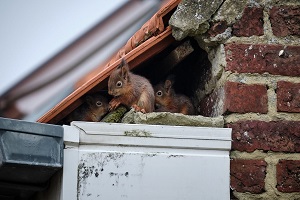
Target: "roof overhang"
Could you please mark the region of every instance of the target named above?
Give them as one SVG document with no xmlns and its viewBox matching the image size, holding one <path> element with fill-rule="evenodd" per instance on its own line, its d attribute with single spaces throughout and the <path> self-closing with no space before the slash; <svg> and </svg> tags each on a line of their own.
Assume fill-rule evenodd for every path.
<svg viewBox="0 0 300 200">
<path fill-rule="evenodd" d="M 38 122 L 55 124 L 76 108 L 82 103 L 80 97 L 87 93 L 103 90 L 107 85 L 108 79 L 111 73 L 120 63 L 122 57 L 124 57 L 129 64 L 131 69 L 135 68 L 152 57 L 158 54 L 171 44 L 176 42 L 172 35 L 171 27 L 168 24 L 169 18 L 175 10 L 180 0 L 171 0 L 160 9 L 148 22 L 143 25 L 141 29 L 134 34 L 128 41 L 126 45 L 120 49 L 118 53 L 105 65 L 98 67 L 98 71 L 92 75 L 90 79 L 83 83 L 72 93 L 42 116 L 38 121 Z"/>
</svg>

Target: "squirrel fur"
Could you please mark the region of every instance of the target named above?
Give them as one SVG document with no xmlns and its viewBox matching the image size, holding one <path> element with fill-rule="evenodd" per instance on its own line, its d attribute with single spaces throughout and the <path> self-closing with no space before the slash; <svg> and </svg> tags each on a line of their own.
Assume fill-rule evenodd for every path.
<svg viewBox="0 0 300 200">
<path fill-rule="evenodd" d="M 135 73 L 130 72 L 128 64 L 123 57 L 120 66 L 114 71 L 113 71 L 109 78 L 108 83 L 108 93 L 114 97 L 110 102 L 109 105 L 110 110 L 114 110 L 121 104 L 125 105 L 125 106 L 134 108 L 136 112 L 137 111 L 145 113 L 153 112 L 154 108 L 154 103 L 155 99 L 153 87 L 152 86 L 148 79 L 139 75 L 133 74 Z"/>
<path fill-rule="evenodd" d="M 95 93 L 96 94 L 91 94 L 84 96 L 84 101 L 82 105 L 81 105 L 71 113 L 70 113 L 63 122 L 68 124 L 73 121 L 82 121 L 99 122 L 101 119 L 108 111 L 109 104 L 108 103 L 108 98 L 102 95 Z"/>
<path fill-rule="evenodd" d="M 182 94 L 176 94 L 175 90 L 173 88 L 173 80 L 169 79 L 168 79 L 163 83 L 161 83 L 155 86 L 154 91 L 155 89 L 155 103 L 158 108 L 154 111 L 157 112 L 164 112 L 181 113 L 187 115 L 191 115 L 195 114 L 195 110 L 193 105 L 190 99 L 186 96 Z"/>
</svg>

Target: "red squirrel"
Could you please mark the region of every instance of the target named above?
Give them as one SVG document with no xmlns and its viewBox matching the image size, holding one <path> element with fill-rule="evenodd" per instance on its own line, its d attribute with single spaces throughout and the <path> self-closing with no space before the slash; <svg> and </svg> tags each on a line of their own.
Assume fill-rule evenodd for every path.
<svg viewBox="0 0 300 200">
<path fill-rule="evenodd" d="M 65 118 L 64 123 L 68 124 L 73 121 L 84 121 L 99 122 L 104 115 L 108 112 L 108 108 L 109 106 L 107 97 L 105 97 L 102 95 L 96 93 L 94 94 L 90 94 L 85 96 L 84 99 L 84 103 L 81 105 L 71 113 Z"/>
<path fill-rule="evenodd" d="M 145 113 L 153 112 L 154 108 L 154 103 L 155 99 L 154 92 L 153 88 L 150 82 L 144 77 L 135 74 L 129 71 L 129 67 L 127 63 L 123 57 L 121 63 L 117 69 L 113 71 L 109 78 L 108 83 L 108 93 L 114 97 L 109 104 L 109 109 L 112 110 L 116 109 L 120 104 L 122 104 L 128 107 L 131 107 L 135 109 L 135 111 Z"/>
<path fill-rule="evenodd" d="M 171 80 L 167 79 L 165 83 L 161 83 L 157 85 L 154 87 L 155 93 L 155 102 L 158 108 L 154 111 L 157 112 L 164 112 L 181 113 L 187 115 L 191 115 L 195 114 L 195 110 L 193 105 L 190 99 L 186 96 L 182 94 L 176 94 L 173 88 L 172 87 L 173 84 Z"/>
</svg>

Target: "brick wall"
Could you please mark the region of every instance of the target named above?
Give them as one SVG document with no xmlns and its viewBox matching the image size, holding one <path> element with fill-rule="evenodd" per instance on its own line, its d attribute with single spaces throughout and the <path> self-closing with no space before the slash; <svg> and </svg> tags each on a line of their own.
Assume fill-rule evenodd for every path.
<svg viewBox="0 0 300 200">
<path fill-rule="evenodd" d="M 223 52 L 225 65 L 219 64 L 223 69 L 223 74 L 216 85 L 216 89 L 202 100 L 200 106 L 202 114 L 206 116 L 213 116 L 224 115 L 226 126 L 232 128 L 231 179 L 232 199 L 300 199 L 300 1 L 280 1 L 270 1 L 269 5 L 264 4 L 246 5 L 240 18 L 232 24 L 225 21 L 219 21 L 211 25 L 212 29 L 207 32 L 213 36 L 220 34 L 229 27 L 232 29 L 232 35 L 225 43 L 220 45 L 219 51 Z"/>
</svg>

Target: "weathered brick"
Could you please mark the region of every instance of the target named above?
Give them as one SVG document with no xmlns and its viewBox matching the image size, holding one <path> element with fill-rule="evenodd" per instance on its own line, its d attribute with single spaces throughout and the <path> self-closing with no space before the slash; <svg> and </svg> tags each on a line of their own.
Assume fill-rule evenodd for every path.
<svg viewBox="0 0 300 200">
<path fill-rule="evenodd" d="M 233 25 L 233 35 L 241 37 L 239 36 L 242 36 L 247 37 L 255 35 L 259 36 L 264 34 L 263 27 L 263 8 L 253 7 L 246 7 L 243 12 L 243 14 L 240 20 Z"/>
<path fill-rule="evenodd" d="M 277 188 L 279 191 L 288 193 L 293 192 L 300 192 L 300 160 L 280 160 L 278 164 L 277 165 Z"/>
<path fill-rule="evenodd" d="M 200 114 L 204 116 L 213 117 L 221 115 L 224 113 L 224 98 L 225 100 L 224 91 L 224 87 L 223 87 L 215 89 L 215 90 L 209 95 L 202 100 L 201 99 L 200 106 Z"/>
<path fill-rule="evenodd" d="M 289 46 L 285 47 L 281 45 L 269 45 L 265 44 L 261 45 L 239 44 L 231 43 L 225 46 L 227 66 L 226 65 L 226 70 L 235 72 L 240 73 L 257 73 L 262 74 L 267 72 L 268 73 L 276 75 L 293 76 L 300 76 L 300 46 Z"/>
<path fill-rule="evenodd" d="M 276 89 L 277 97 L 277 109 L 278 111 L 289 112 L 300 112 L 300 83 L 294 83 L 283 81 L 279 81 L 277 84 L 277 91 Z"/>
<path fill-rule="evenodd" d="M 222 33 L 228 28 L 227 23 L 226 21 L 221 21 L 216 23 L 215 23 L 211 25 L 210 29 L 208 30 L 208 34 L 212 37 L 216 36 L 217 35 Z"/>
<path fill-rule="evenodd" d="M 224 107 L 224 111 L 236 113 L 246 113 L 250 112 L 263 113 L 267 113 L 268 109 L 267 89 L 265 85 L 261 85 L 255 84 L 249 85 L 241 83 L 231 82 L 227 82 L 225 85 L 225 94 Z"/>
<path fill-rule="evenodd" d="M 267 88 L 265 85 L 253 84 L 249 85 L 241 83 L 233 82 L 226 82 L 222 88 L 217 89 L 211 94 L 200 102 L 200 106 L 201 114 L 205 116 L 215 116 L 224 114 L 225 112 L 230 113 L 247 113 L 251 112 L 260 113 L 267 113 L 268 109 Z"/>
<path fill-rule="evenodd" d="M 269 13 L 271 25 L 272 26 L 273 34 L 276 36 L 282 36 L 295 35 L 300 36 L 300 6 L 274 6 L 270 11 L 270 15 Z"/>
<path fill-rule="evenodd" d="M 249 193 L 259 194 L 264 192 L 265 183 L 266 169 L 267 163 L 263 160 L 249 160 L 233 159 L 230 164 L 231 186 L 232 189 L 237 191 L 238 192 L 251 192 Z"/>
<path fill-rule="evenodd" d="M 240 121 L 235 123 L 227 124 L 227 127 L 232 128 L 232 149 L 240 151 L 252 152 L 256 150 L 272 151 L 277 152 L 292 152 L 290 153 L 300 152 L 300 121 L 275 121 L 267 122 L 266 121 L 254 121 Z"/>
</svg>

